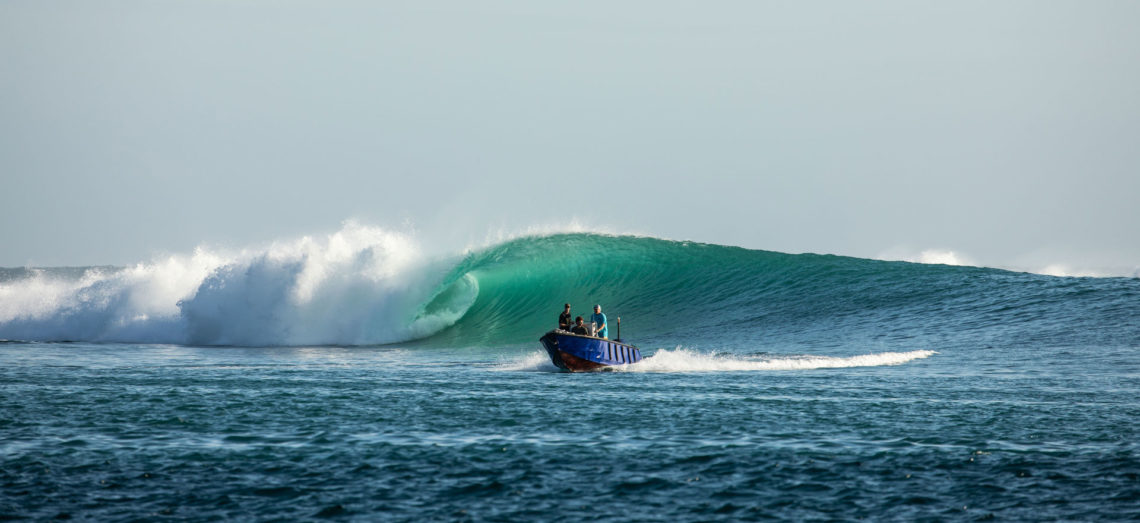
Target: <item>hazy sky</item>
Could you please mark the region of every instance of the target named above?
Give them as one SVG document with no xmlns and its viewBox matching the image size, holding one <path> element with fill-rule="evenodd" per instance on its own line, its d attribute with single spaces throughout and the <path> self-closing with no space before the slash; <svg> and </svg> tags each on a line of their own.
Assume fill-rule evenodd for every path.
<svg viewBox="0 0 1140 523">
<path fill-rule="evenodd" d="M 238 246 L 337 230 L 345 218 L 400 230 L 410 224 L 425 241 L 464 243 L 497 230 L 577 221 L 607 229 L 789 252 L 820 252 L 866 256 L 947 248 L 985 265 L 1140 268 L 1140 1 L 1073 1 L 501 2 L 6 1 L 0 3 L 0 266 L 126 264 L 206 245 Z"/>
</svg>

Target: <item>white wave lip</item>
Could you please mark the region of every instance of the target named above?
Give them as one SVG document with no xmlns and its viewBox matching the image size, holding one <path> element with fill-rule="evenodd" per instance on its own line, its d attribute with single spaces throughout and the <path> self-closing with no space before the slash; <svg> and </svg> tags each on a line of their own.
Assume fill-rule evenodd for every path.
<svg viewBox="0 0 1140 523">
<path fill-rule="evenodd" d="M 904 352 L 889 352 L 843 357 L 800 355 L 753 359 L 729 354 L 708 353 L 679 348 L 674 350 L 661 350 L 637 363 L 618 367 L 615 370 L 631 372 L 709 372 L 802 370 L 900 365 L 915 360 L 929 357 L 938 353 L 930 350 L 920 350 Z"/>
<path fill-rule="evenodd" d="M 428 336 L 452 324 L 471 303 L 458 304 L 441 317 L 426 315 L 418 308 L 430 298 L 451 263 L 424 257 L 418 245 L 406 235 L 347 222 L 339 232 L 322 237 L 308 237 L 236 253 L 212 253 L 200 247 L 192 256 L 176 256 L 120 270 L 89 269 L 81 278 L 69 280 L 40 274 L 24 279 L 0 284 L 0 339 L 70 340 L 260 346 L 326 344 L 349 345 L 393 343 Z"/>
<path fill-rule="evenodd" d="M 967 256 L 949 249 L 927 249 L 917 253 L 904 248 L 894 248 L 879 254 L 875 259 L 886 261 L 902 261 L 914 263 L 937 265 L 964 266 L 978 266 L 976 262 Z"/>
<path fill-rule="evenodd" d="M 905 247 L 895 247 L 878 254 L 874 259 L 884 261 L 898 261 L 934 265 L 987 267 L 1017 272 L 1023 272 L 1056 277 L 1084 277 L 1097 278 L 1128 277 L 1135 278 L 1140 277 L 1140 266 L 1126 266 L 1105 264 L 1095 269 L 1063 263 L 1043 263 L 1039 260 L 1040 256 L 1024 256 L 1022 260 L 1007 264 L 983 264 L 959 252 L 948 249 L 927 249 L 917 253 Z"/>
</svg>

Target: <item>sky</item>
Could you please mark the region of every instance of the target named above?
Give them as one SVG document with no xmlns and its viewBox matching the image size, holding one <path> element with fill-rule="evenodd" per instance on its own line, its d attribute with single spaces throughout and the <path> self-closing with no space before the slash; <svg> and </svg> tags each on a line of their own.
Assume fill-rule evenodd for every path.
<svg viewBox="0 0 1140 523">
<path fill-rule="evenodd" d="M 497 232 L 576 223 L 586 228 L 790 252 L 818 252 L 877 258 L 954 260 L 991 266 L 1128 274 L 1140 269 L 1140 5 L 1134 1 L 912 1 L 564 2 L 19 1 L 0 3 L 0 266 L 123 265 L 210 245 L 235 247 L 338 230 L 345 220 L 412 232 L 426 241 L 458 246 Z"/>
</svg>

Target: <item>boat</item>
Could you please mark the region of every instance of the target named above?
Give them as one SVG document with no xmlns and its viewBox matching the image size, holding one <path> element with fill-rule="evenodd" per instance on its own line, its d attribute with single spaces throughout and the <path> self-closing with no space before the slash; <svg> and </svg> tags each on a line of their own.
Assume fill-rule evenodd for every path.
<svg viewBox="0 0 1140 523">
<path fill-rule="evenodd" d="M 564 370 L 572 372 L 583 372 L 603 370 L 607 367 L 636 363 L 642 360 L 642 355 L 637 347 L 619 341 L 572 333 L 558 329 L 546 332 L 539 340 L 549 354 L 554 365 Z"/>
</svg>

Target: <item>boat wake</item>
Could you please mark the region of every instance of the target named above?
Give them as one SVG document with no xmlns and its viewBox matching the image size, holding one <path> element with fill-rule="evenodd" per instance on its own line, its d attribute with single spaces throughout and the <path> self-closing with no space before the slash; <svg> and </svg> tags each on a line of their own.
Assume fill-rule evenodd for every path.
<svg viewBox="0 0 1140 523">
<path fill-rule="evenodd" d="M 666 373 L 756 371 L 782 371 L 901 365 L 919 359 L 928 358 L 938 352 L 929 350 L 919 350 L 904 352 L 887 352 L 846 357 L 837 357 L 810 355 L 789 355 L 753 357 L 725 353 L 705 352 L 682 348 L 661 350 L 635 364 L 613 366 L 606 369 L 618 372 L 643 372 Z M 544 352 L 534 352 L 497 366 L 497 370 L 516 371 L 559 372 Z"/>
<path fill-rule="evenodd" d="M 514 359 L 504 361 L 495 366 L 495 370 L 512 372 L 562 372 L 552 362 L 546 351 L 537 351 L 520 356 Z"/>
</svg>

